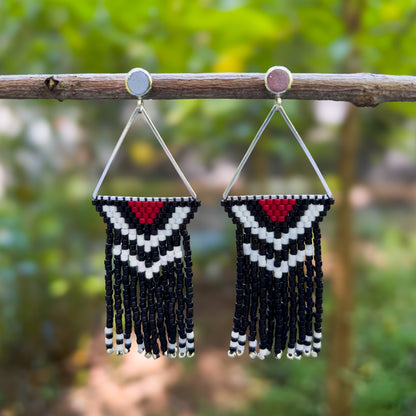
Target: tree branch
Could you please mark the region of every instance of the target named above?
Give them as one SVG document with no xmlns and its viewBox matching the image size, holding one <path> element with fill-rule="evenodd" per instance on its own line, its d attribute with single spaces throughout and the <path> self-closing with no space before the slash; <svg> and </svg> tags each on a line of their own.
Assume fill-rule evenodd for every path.
<svg viewBox="0 0 416 416">
<path fill-rule="evenodd" d="M 351 74 L 306 74 L 298 73 L 293 75 L 292 88 L 281 97 L 287 99 L 348 101 L 357 106 L 368 106 L 372 107 L 384 102 L 395 101 L 416 101 L 416 77 L 361 73 Z M 0 75 L 0 99 L 56 99 L 60 101 L 68 99 L 86 100 L 101 99 L 134 99 L 125 88 L 125 74 L 58 74 L 54 75 Z M 191 74 L 152 74 L 153 86 L 146 98 L 151 99 L 258 99 L 273 98 L 264 85 L 264 73 L 207 73 Z"/>
</svg>

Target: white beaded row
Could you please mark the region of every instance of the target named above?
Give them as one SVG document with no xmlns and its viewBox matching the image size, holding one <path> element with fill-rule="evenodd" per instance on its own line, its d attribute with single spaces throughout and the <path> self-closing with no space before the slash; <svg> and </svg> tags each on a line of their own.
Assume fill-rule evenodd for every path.
<svg viewBox="0 0 416 416">
<path fill-rule="evenodd" d="M 96 197 L 97 200 L 106 201 L 134 201 L 151 202 L 155 201 L 156 202 L 184 202 L 192 201 L 195 199 L 191 197 L 146 197 L 124 196 L 112 196 L 100 195 Z"/>
<path fill-rule="evenodd" d="M 258 195 L 236 196 L 228 196 L 227 200 L 236 201 L 258 200 L 261 199 L 295 199 L 304 200 L 308 199 L 313 200 L 325 200 L 331 198 L 325 194 L 310 194 L 308 195 Z"/>
<path fill-rule="evenodd" d="M 129 254 L 129 250 L 122 250 L 120 245 L 115 245 L 113 248 L 113 255 L 121 255 L 121 261 L 125 262 L 129 261 L 129 266 L 136 268 L 139 273 L 145 273 L 148 279 L 152 278 L 154 273 L 159 273 L 160 266 L 165 266 L 169 263 L 174 262 L 175 258 L 183 258 L 183 252 L 181 246 L 174 246 L 172 250 L 167 250 L 166 255 L 159 255 L 159 259 L 156 261 L 154 261 L 151 267 L 146 267 L 145 261 L 139 261 L 137 257 Z"/>
<path fill-rule="evenodd" d="M 246 228 L 251 228 L 252 233 L 259 236 L 259 238 L 264 239 L 269 243 L 274 237 L 274 232 L 267 231 L 266 227 L 259 227 L 259 223 L 251 213 L 246 204 L 242 205 L 235 205 L 231 208 L 235 215 L 244 226 Z M 288 233 L 282 234 L 282 242 L 288 238 L 291 239 L 296 239 L 298 234 L 303 234 L 305 228 L 310 228 L 313 222 L 316 218 L 324 209 L 324 205 L 320 204 L 310 204 L 298 221 L 295 228 L 290 228 Z"/>
<path fill-rule="evenodd" d="M 131 337 L 127 338 L 124 334 L 116 334 L 116 341 L 119 340 L 124 340 L 124 347 L 123 344 L 116 344 L 115 350 L 117 355 L 127 354 L 129 351 L 131 347 L 132 341 Z M 109 338 L 105 337 L 105 343 L 107 350 L 106 350 L 108 354 L 112 354 L 114 352 L 113 343 L 113 328 L 105 327 L 104 330 L 104 334 L 107 335 L 111 335 L 111 337 Z"/>
<path fill-rule="evenodd" d="M 117 206 L 111 205 L 103 205 L 103 210 L 114 226 L 114 228 L 122 230 L 122 234 L 126 235 L 128 234 L 130 239 L 130 235 L 134 236 L 136 230 L 130 229 L 128 224 L 122 214 L 118 211 Z M 166 224 L 164 229 L 158 231 L 158 239 L 162 236 L 171 235 L 171 230 L 179 229 L 179 227 L 184 221 L 187 217 L 191 210 L 190 207 L 176 207 L 174 212 Z"/>
<path fill-rule="evenodd" d="M 190 349 L 194 349 L 194 332 L 192 331 L 186 334 L 186 338 L 179 338 L 179 344 L 181 345 L 185 344 L 185 347 L 179 347 L 179 358 L 190 357 L 190 358 L 194 356 L 194 352 L 190 352 Z M 127 338 L 122 334 L 116 334 L 116 340 L 120 340 L 124 339 L 124 343 L 128 348 L 123 347 L 123 344 L 116 344 L 115 350 L 117 355 L 122 355 L 128 353 L 131 346 L 132 342 L 131 337 Z M 111 334 L 111 338 L 105 338 L 105 344 L 107 348 L 107 353 L 111 354 L 114 352 L 113 343 L 113 328 L 104 327 L 104 331 L 105 335 Z M 172 353 L 166 352 L 165 355 L 171 358 L 176 358 L 178 352 L 177 343 L 168 343 L 168 350 L 175 351 Z M 141 343 L 138 347 L 138 353 L 143 353 L 145 349 L 144 347 L 144 343 Z M 147 358 L 156 358 L 156 356 L 149 353 L 144 356 Z"/>
<path fill-rule="evenodd" d="M 307 357 L 309 357 L 311 353 L 312 344 L 312 340 L 313 340 L 312 336 L 308 335 L 306 335 L 305 337 L 305 341 L 310 345 L 304 345 L 303 354 Z"/>
</svg>

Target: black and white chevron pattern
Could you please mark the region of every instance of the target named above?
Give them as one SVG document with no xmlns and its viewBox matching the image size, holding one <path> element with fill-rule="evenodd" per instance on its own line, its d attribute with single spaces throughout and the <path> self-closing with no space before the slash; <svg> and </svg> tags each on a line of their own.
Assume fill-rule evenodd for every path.
<svg viewBox="0 0 416 416">
<path fill-rule="evenodd" d="M 147 357 L 159 358 L 160 352 L 171 357 L 176 357 L 178 349 L 180 358 L 194 355 L 192 264 L 189 237 L 186 228 L 201 202 L 192 198 L 149 198 L 96 196 L 93 203 L 107 225 L 107 237 L 105 267 L 107 322 L 105 329 L 105 341 L 108 354 L 113 352 L 113 326 L 115 320 L 116 340 L 116 351 L 118 355 L 129 352 L 132 343 L 131 335 L 133 328 L 136 335 L 139 353 L 145 351 Z"/>
<path fill-rule="evenodd" d="M 231 197 L 221 203 L 236 226 L 237 258 L 236 307 L 229 351 L 229 356 L 242 355 L 245 349 L 248 334 L 250 356 L 264 359 L 274 349 L 275 358 L 280 358 L 287 346 L 287 358 L 299 358 L 303 355 L 308 356 L 318 356 L 321 346 L 322 298 L 322 269 L 319 224 L 334 201 L 326 195 L 275 195 L 273 196 L 247 196 Z"/>
</svg>

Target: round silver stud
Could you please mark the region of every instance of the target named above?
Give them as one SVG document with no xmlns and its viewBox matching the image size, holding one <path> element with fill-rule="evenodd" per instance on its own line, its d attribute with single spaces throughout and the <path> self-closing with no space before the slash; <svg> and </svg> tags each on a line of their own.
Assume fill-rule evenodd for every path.
<svg viewBox="0 0 416 416">
<path fill-rule="evenodd" d="M 141 68 L 134 68 L 128 72 L 125 82 L 127 91 L 131 94 L 138 97 L 142 97 L 146 95 L 150 90 L 152 86 L 152 80 L 151 76 L 149 72 Z"/>
</svg>

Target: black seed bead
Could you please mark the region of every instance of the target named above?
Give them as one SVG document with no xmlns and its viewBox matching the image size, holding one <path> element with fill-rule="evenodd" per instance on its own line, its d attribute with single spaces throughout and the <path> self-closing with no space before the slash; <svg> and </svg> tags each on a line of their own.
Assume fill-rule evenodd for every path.
<svg viewBox="0 0 416 416">
<path fill-rule="evenodd" d="M 318 223 L 313 223 L 313 234 L 314 252 L 315 274 L 315 304 L 314 321 L 315 331 L 318 326 L 320 329 L 322 322 L 322 316 L 323 310 L 322 306 L 323 290 L 323 284 L 322 279 L 323 275 L 322 270 L 321 251 L 320 246 L 320 232 Z"/>
<path fill-rule="evenodd" d="M 282 330 L 281 347 L 283 351 L 286 347 L 289 328 L 289 298 L 288 293 L 289 289 L 288 278 L 288 273 L 283 273 L 280 282 L 280 291 L 282 298 L 281 304 L 282 316 Z"/>
<path fill-rule="evenodd" d="M 258 267 L 257 263 L 251 262 L 250 272 L 251 282 L 251 296 L 250 319 L 250 339 L 255 341 L 257 330 L 257 320 L 258 298 L 259 290 Z"/>
<path fill-rule="evenodd" d="M 289 330 L 289 335 L 288 348 L 294 348 L 295 346 L 297 332 L 296 329 L 296 314 L 297 310 L 296 287 L 295 273 L 292 267 L 289 270 L 289 283 L 290 299 Z"/>
<path fill-rule="evenodd" d="M 266 348 L 271 351 L 272 350 L 274 334 L 275 330 L 275 317 L 273 309 L 274 309 L 273 303 L 274 291 L 273 281 L 274 277 L 271 271 L 268 271 L 266 275 L 267 283 L 267 309 L 266 313 L 267 327 L 267 344 Z"/>
<path fill-rule="evenodd" d="M 267 348 L 268 344 L 267 339 L 267 334 L 266 330 L 267 326 L 267 285 L 265 269 L 263 268 L 259 268 L 260 297 L 259 298 L 259 329 L 260 343 L 259 347 L 262 349 Z"/>
<path fill-rule="evenodd" d="M 303 264 L 298 262 L 296 275 L 297 273 L 298 287 L 298 331 L 299 329 L 298 337 L 298 341 L 300 344 L 304 344 L 306 332 L 306 310 L 305 306 L 306 298 L 305 280 L 303 268 Z"/>
</svg>

